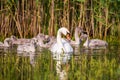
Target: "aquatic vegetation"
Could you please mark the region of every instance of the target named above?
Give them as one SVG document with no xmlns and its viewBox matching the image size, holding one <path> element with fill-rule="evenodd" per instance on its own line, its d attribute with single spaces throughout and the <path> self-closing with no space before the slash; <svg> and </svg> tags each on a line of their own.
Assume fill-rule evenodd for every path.
<svg viewBox="0 0 120 80">
<path fill-rule="evenodd" d="M 66 74 L 66 76 L 65 76 L 67 80 L 87 80 L 85 79 L 92 80 L 118 80 L 120 77 L 120 71 L 119 56 L 119 48 L 117 48 L 113 46 L 114 47 L 110 47 L 109 50 L 105 51 L 106 50 L 98 51 L 89 51 L 88 53 L 84 52 L 80 52 L 80 54 L 78 55 L 72 55 L 70 60 L 67 62 L 69 63 L 61 64 L 61 68 L 60 70 L 64 71 Z M 59 80 L 59 74 L 57 74 L 56 67 L 57 61 L 53 60 L 53 58 L 50 51 L 46 49 L 41 52 L 36 52 L 35 56 L 32 58 L 33 64 L 31 64 L 31 60 L 29 55 L 27 56 L 17 55 L 17 53 L 15 52 L 10 51 L 6 52 L 1 51 L 0 54 L 0 80 L 38 80 Z"/>
</svg>

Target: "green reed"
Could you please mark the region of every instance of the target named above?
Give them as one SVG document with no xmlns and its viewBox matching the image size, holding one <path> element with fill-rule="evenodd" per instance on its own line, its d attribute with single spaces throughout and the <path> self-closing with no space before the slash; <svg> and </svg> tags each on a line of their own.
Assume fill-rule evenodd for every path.
<svg viewBox="0 0 120 80">
<path fill-rule="evenodd" d="M 117 72 L 119 65 L 116 59 L 117 58 L 113 58 L 110 60 L 108 59 L 106 55 L 102 56 L 91 56 L 83 54 L 84 55 L 79 56 L 77 59 L 77 61 L 71 62 L 71 67 L 68 74 L 70 76 L 69 79 L 72 80 L 76 80 L 74 79 L 79 80 L 87 80 L 85 79 L 92 80 L 112 80 L 110 79 L 116 80 L 118 79 L 120 74 Z"/>
</svg>

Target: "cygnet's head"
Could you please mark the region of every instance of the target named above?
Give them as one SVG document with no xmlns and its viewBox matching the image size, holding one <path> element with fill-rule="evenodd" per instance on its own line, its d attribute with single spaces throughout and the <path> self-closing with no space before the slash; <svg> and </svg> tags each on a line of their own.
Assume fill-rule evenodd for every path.
<svg viewBox="0 0 120 80">
<path fill-rule="evenodd" d="M 36 44 L 38 41 L 38 39 L 34 37 L 34 38 L 31 39 L 30 42 L 31 43 L 35 45 L 36 45 Z"/>
<path fill-rule="evenodd" d="M 50 36 L 46 35 L 45 36 L 45 37 L 43 41 L 44 44 L 50 42 Z"/>
<path fill-rule="evenodd" d="M 11 37 L 11 40 L 15 41 L 13 40 L 17 40 L 17 37 L 13 35 L 11 35 L 10 39 Z"/>
<path fill-rule="evenodd" d="M 80 37 L 81 40 L 83 41 L 83 40 L 88 38 L 88 36 L 87 32 L 82 32 L 82 33 Z"/>
</svg>

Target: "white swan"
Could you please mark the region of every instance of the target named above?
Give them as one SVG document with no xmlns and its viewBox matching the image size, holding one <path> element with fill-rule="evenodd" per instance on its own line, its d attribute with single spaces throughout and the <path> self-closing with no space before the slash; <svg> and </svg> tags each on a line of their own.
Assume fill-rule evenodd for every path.
<svg viewBox="0 0 120 80">
<path fill-rule="evenodd" d="M 83 45 L 84 47 L 89 48 L 98 49 L 105 48 L 109 45 L 108 44 L 106 41 L 98 39 L 89 39 L 87 34 L 83 34 L 82 33 L 81 38 L 86 38 L 86 40 L 84 44 Z"/>
<path fill-rule="evenodd" d="M 69 43 L 69 41 L 68 43 L 65 39 L 61 38 L 61 35 L 64 34 L 65 36 L 69 33 L 70 33 L 67 28 L 63 27 L 59 29 L 57 33 L 57 42 L 51 46 L 50 50 L 52 51 L 50 52 L 57 53 L 64 53 L 62 52 L 67 53 L 72 53 L 73 51 L 73 49 Z"/>
</svg>

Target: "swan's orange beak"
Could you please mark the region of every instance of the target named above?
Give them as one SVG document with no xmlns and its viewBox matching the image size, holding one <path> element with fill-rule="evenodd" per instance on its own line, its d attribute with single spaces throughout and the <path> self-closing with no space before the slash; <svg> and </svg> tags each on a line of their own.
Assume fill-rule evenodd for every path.
<svg viewBox="0 0 120 80">
<path fill-rule="evenodd" d="M 67 33 L 66 38 L 69 40 L 71 40 L 70 33 Z"/>
</svg>

